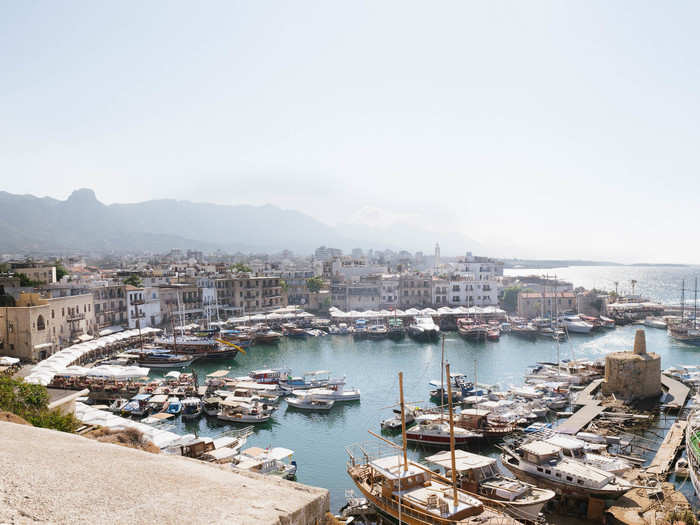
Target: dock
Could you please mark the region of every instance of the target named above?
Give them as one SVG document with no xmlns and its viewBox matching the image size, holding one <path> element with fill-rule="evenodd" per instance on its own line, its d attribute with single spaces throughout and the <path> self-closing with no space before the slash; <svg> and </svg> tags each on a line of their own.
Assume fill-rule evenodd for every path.
<svg viewBox="0 0 700 525">
<path fill-rule="evenodd" d="M 558 432 L 566 434 L 574 435 L 580 431 L 596 417 L 605 410 L 605 407 L 601 406 L 599 401 L 594 401 L 584 405 L 570 417 L 558 425 L 555 429 Z"/>
<path fill-rule="evenodd" d="M 664 404 L 664 406 L 669 409 L 679 410 L 683 408 L 690 391 L 689 387 L 688 387 L 679 381 L 661 373 L 661 383 L 667 388 L 672 400 Z"/>
<path fill-rule="evenodd" d="M 594 381 L 587 385 L 586 388 L 579 393 L 573 403 L 578 406 L 591 404 L 595 401 L 592 397 L 594 393 L 602 383 L 605 380 L 601 378 Z"/>
<path fill-rule="evenodd" d="M 679 448 L 683 442 L 687 421 L 676 421 L 669 430 L 657 453 L 650 464 L 646 471 L 651 474 L 665 476 L 677 455 Z"/>
</svg>

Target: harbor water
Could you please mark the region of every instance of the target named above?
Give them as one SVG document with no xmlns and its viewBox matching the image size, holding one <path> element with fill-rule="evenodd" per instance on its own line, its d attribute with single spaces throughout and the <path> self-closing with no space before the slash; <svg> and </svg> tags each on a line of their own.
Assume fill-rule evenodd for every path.
<svg viewBox="0 0 700 525">
<path fill-rule="evenodd" d="M 404 389 L 407 405 L 428 405 L 429 380 L 440 379 L 441 343 L 419 343 L 406 338 L 402 341 L 354 341 L 351 336 L 327 336 L 300 339 L 284 338 L 276 345 L 256 345 L 234 359 L 197 362 L 193 367 L 203 382 L 205 375 L 219 369 L 230 369 L 230 376 L 242 376 L 255 369 L 289 367 L 296 376 L 312 370 L 330 370 L 334 376 L 347 376 L 347 387 L 358 387 L 362 394 L 361 402 L 337 403 L 329 413 L 314 413 L 295 410 L 282 401 L 271 422 L 257 426 L 246 446 L 273 447 L 278 446 L 293 449 L 299 469 L 297 478 L 300 482 L 330 489 L 331 507 L 335 511 L 345 503 L 345 489 L 354 488 L 345 471 L 346 455 L 344 447 L 353 443 L 377 441 L 366 430 L 380 432 L 379 421 L 390 416 L 392 409 L 398 402 L 398 371 L 404 372 Z M 505 333 L 498 342 L 473 343 L 465 341 L 455 332 L 447 332 L 445 340 L 445 352 L 453 372 L 461 372 L 473 379 L 475 364 L 479 382 L 497 385 L 503 388 L 522 384 L 527 367 L 539 361 L 557 361 L 557 345 L 550 340 L 527 341 Z M 586 336 L 575 336 L 560 345 L 560 359 L 599 358 L 610 352 L 631 349 L 635 332 L 640 327 L 631 325 Z M 700 348 L 673 342 L 663 330 L 647 328 L 647 349 L 662 355 L 662 367 L 700 364 Z M 195 433 L 201 436 L 212 436 L 236 426 L 203 417 L 195 422 L 175 421 L 175 431 Z M 411 455 L 419 458 L 431 451 L 411 448 Z M 154 371 L 153 377 L 163 375 Z"/>
</svg>

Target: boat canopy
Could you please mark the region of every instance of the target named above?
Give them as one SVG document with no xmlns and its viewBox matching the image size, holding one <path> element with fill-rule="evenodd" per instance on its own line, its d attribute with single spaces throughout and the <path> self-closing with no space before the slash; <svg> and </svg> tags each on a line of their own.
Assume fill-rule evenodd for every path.
<svg viewBox="0 0 700 525">
<path fill-rule="evenodd" d="M 454 451 L 455 455 L 455 467 L 456 471 L 462 473 L 474 469 L 487 467 L 496 464 L 496 459 L 468 452 L 463 450 L 458 449 Z M 451 455 L 450 451 L 445 451 L 426 457 L 426 461 L 440 466 L 446 469 L 451 469 Z"/>
<path fill-rule="evenodd" d="M 404 470 L 403 458 L 399 455 L 393 455 L 380 458 L 370 462 L 370 465 L 384 476 L 387 480 L 395 480 L 401 478 L 408 478 L 425 472 L 409 461 L 408 468 Z"/>
</svg>

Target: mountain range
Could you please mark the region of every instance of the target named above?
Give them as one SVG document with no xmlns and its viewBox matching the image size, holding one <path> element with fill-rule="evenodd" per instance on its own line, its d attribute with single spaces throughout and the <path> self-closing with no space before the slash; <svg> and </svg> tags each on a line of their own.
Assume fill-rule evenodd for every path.
<svg viewBox="0 0 700 525">
<path fill-rule="evenodd" d="M 306 255 L 322 244 L 347 250 L 354 247 L 432 252 L 436 241 L 440 242 L 444 252 L 463 253 L 468 250 L 478 251 L 481 245 L 459 233 L 440 233 L 439 238 L 433 232 L 414 227 L 407 228 L 397 224 L 389 226 L 361 224 L 328 225 L 300 211 L 282 209 L 272 205 L 221 205 L 168 199 L 152 200 L 138 203 L 106 205 L 98 200 L 92 189 L 78 189 L 65 200 L 0 192 L 0 252 L 49 254 L 79 252 L 116 253 L 165 252 L 174 248 L 213 251 L 218 249 L 229 252 L 273 252 L 286 249 Z"/>
</svg>

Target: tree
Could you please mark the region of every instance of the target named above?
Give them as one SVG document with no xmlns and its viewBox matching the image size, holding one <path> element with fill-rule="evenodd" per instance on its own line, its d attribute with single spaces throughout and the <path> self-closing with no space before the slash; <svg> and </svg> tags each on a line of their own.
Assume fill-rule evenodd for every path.
<svg viewBox="0 0 700 525">
<path fill-rule="evenodd" d="M 230 268 L 237 273 L 252 273 L 252 269 L 248 266 L 245 264 L 240 262 L 235 264 Z"/>
<path fill-rule="evenodd" d="M 10 295 L 4 294 L 0 294 L 0 307 L 15 307 L 16 305 L 14 297 Z"/>
<path fill-rule="evenodd" d="M 36 287 L 41 285 L 42 283 L 38 281 L 34 281 L 29 278 L 26 274 L 22 273 L 18 273 L 17 276 L 19 277 L 20 281 L 20 286 L 23 287 Z"/>
<path fill-rule="evenodd" d="M 511 286 L 503 289 L 503 295 L 502 304 L 504 309 L 510 312 L 513 312 L 517 310 L 517 298 L 522 288 L 518 286 Z"/>
<path fill-rule="evenodd" d="M 322 288 L 324 284 L 323 278 L 319 277 L 314 277 L 307 279 L 307 287 L 310 292 L 315 293 L 319 292 Z"/>
<path fill-rule="evenodd" d="M 66 432 L 73 432 L 79 427 L 79 422 L 73 414 L 63 414 L 57 410 L 48 410 L 49 395 L 47 390 L 43 385 L 31 384 L 4 375 L 0 379 L 0 411 L 10 412 L 26 420 L 34 426 L 53 429 Z"/>
<path fill-rule="evenodd" d="M 60 261 L 56 260 L 54 264 L 54 265 L 56 269 L 56 277 L 57 281 L 61 281 L 61 280 L 64 276 L 68 274 L 68 272 L 65 267 L 64 267 Z"/>
<path fill-rule="evenodd" d="M 143 286 L 142 282 L 139 276 L 134 274 L 133 274 L 129 276 L 124 280 L 124 284 L 129 285 L 131 285 L 135 287 L 139 287 L 139 288 Z"/>
<path fill-rule="evenodd" d="M 280 279 L 280 285 L 282 289 L 285 293 L 288 291 L 288 286 L 287 282 L 283 279 Z"/>
</svg>

